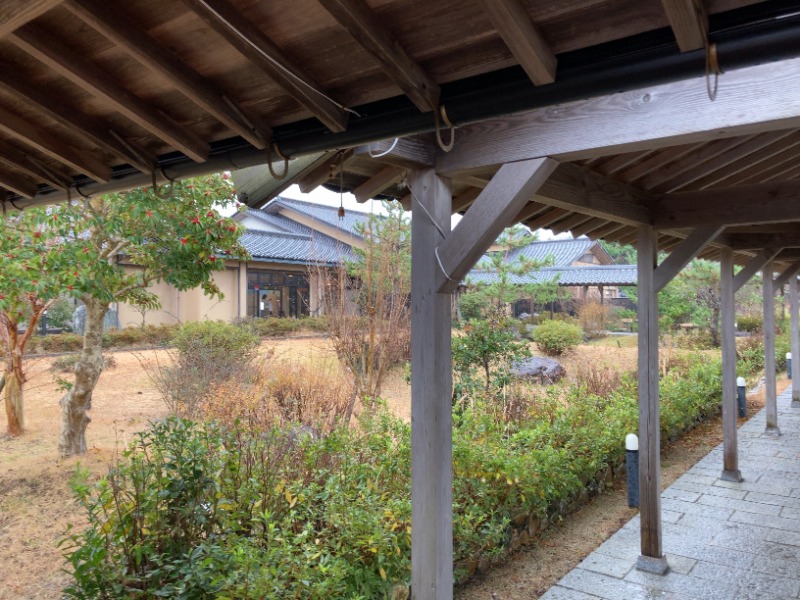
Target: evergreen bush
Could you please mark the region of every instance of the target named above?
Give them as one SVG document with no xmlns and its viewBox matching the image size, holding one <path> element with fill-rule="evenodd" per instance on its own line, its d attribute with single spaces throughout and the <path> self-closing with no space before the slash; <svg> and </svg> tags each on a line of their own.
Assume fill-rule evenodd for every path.
<svg viewBox="0 0 800 600">
<path fill-rule="evenodd" d="M 536 327 L 533 333 L 533 338 L 541 351 L 548 355 L 554 356 L 558 356 L 563 354 L 582 342 L 584 337 L 582 329 L 577 325 L 565 321 L 557 320 L 551 320 L 542 323 Z"/>
</svg>

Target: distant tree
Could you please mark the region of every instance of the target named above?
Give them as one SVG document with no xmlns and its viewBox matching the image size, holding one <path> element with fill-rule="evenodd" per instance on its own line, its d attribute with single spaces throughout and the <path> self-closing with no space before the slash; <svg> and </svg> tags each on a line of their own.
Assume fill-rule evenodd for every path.
<svg viewBox="0 0 800 600">
<path fill-rule="evenodd" d="M 7 420 L 7 433 L 12 436 L 22 435 L 24 428 L 24 388 L 27 378 L 24 367 L 24 357 L 25 349 L 44 313 L 58 301 L 62 292 L 75 289 L 77 276 L 68 253 L 63 248 L 50 223 L 50 212 L 43 208 L 32 208 L 21 212 L 13 212 L 3 217 L 0 235 L 0 333 L 5 359 L 2 379 Z"/>
<path fill-rule="evenodd" d="M 150 187 L 62 204 L 51 208 L 50 225 L 61 241 L 63 253 L 74 275 L 73 290 L 87 308 L 83 347 L 75 367 L 74 383 L 61 399 L 62 419 L 59 452 L 64 457 L 84 453 L 93 391 L 103 368 L 102 346 L 104 317 L 113 301 L 152 308 L 159 307 L 158 297 L 147 288 L 161 280 L 181 290 L 199 287 L 209 296 L 222 296 L 212 274 L 225 268 L 224 258 L 247 259 L 247 253 L 238 242 L 242 230 L 233 220 L 220 216 L 218 209 L 234 203 L 234 191 L 226 175 L 211 176 L 177 181 L 169 189 L 163 188 L 158 194 Z M 125 268 L 119 261 L 123 259 L 135 268 Z"/>
<path fill-rule="evenodd" d="M 636 250 L 632 245 L 626 244 L 624 245 L 617 242 L 608 242 L 604 240 L 598 240 L 601 246 L 609 255 L 616 264 L 636 264 L 637 260 L 637 254 Z"/>
</svg>

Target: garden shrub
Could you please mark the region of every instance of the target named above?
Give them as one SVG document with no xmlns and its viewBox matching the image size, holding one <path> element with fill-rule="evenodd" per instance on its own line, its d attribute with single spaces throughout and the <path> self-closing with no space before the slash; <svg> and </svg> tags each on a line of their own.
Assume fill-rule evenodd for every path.
<svg viewBox="0 0 800 600">
<path fill-rule="evenodd" d="M 737 317 L 737 330 L 745 332 L 754 333 L 761 330 L 763 326 L 763 319 L 761 316 L 753 315 L 744 315 Z"/>
<path fill-rule="evenodd" d="M 563 354 L 583 341 L 583 332 L 580 326 L 559 320 L 551 320 L 538 325 L 533 332 L 533 338 L 541 351 L 548 355 L 554 356 L 558 356 Z"/>
<path fill-rule="evenodd" d="M 385 598 L 393 590 L 404 589 L 410 577 L 410 424 L 377 409 L 364 414 L 357 427 L 339 427 L 320 437 L 297 436 L 295 428 L 197 423 L 171 418 L 140 434 L 118 465 L 93 486 L 78 477 L 74 487 L 90 521 L 84 532 L 71 533 L 64 544 L 74 580 L 64 593 L 71 598 L 303 598 Z M 600 473 L 624 463 L 624 436 L 638 428 L 636 381 L 625 376 L 618 387 L 604 398 L 577 387 L 552 386 L 534 399 L 529 415 L 512 424 L 498 421 L 480 400 L 463 410 L 453 436 L 453 493 L 455 561 L 460 564 L 480 556 L 502 556 L 513 535 L 513 522 L 529 514 L 548 521 L 559 519 Z M 694 354 L 662 378 L 660 396 L 662 441 L 719 410 L 721 391 L 720 358 Z"/>
<path fill-rule="evenodd" d="M 148 373 L 173 414 L 193 416 L 197 413 L 200 403 L 212 386 L 237 376 L 244 376 L 255 356 L 260 343 L 260 338 L 247 328 L 216 321 L 204 321 L 185 324 L 176 331 L 173 340 L 177 353 L 173 367 L 158 367 Z"/>
<path fill-rule="evenodd" d="M 50 370 L 54 372 L 67 373 L 73 372 L 78 359 L 78 354 L 69 354 L 55 358 L 51 364 Z M 117 366 L 117 360 L 113 355 L 107 354 L 103 354 L 103 366 L 104 370 L 112 369 Z"/>
<path fill-rule="evenodd" d="M 578 304 L 577 309 L 578 321 L 587 339 L 591 340 L 605 336 L 608 328 L 611 314 L 609 306 L 605 305 L 593 300 L 588 300 Z"/>
</svg>

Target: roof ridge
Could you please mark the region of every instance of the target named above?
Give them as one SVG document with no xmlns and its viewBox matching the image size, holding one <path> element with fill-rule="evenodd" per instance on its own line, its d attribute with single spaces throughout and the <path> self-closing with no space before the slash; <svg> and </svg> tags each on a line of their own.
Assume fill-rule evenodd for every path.
<svg viewBox="0 0 800 600">
<path fill-rule="evenodd" d="M 331 211 L 338 211 L 339 207 L 322 204 L 306 200 L 301 200 L 278 195 L 272 201 L 283 202 L 288 202 L 297 203 L 324 209 Z M 361 215 L 369 216 L 374 214 L 374 213 L 366 211 L 349 208 L 345 209 L 347 211 Z"/>
<path fill-rule="evenodd" d="M 277 231 L 248 230 L 247 230 L 242 235 L 274 236 L 302 239 L 311 239 L 310 235 L 291 232 Z"/>
</svg>

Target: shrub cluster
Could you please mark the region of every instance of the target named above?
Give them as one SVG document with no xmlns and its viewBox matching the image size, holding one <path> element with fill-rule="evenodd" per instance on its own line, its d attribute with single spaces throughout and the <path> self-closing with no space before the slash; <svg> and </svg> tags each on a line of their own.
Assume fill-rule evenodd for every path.
<svg viewBox="0 0 800 600">
<path fill-rule="evenodd" d="M 744 315 L 737 317 L 737 327 L 739 331 L 753 333 L 761 330 L 763 326 L 763 319 L 761 316 L 753 315 Z"/>
<path fill-rule="evenodd" d="M 323 437 L 297 436 L 297 428 L 270 429 L 202 424 L 170 419 L 139 435 L 122 462 L 94 486 L 79 481 L 75 488 L 90 520 L 87 530 L 69 536 L 67 554 L 75 579 L 65 593 L 74 598 L 353 598 L 382 598 L 408 584 L 410 562 L 410 425 L 392 416 L 376 412 L 363 418 L 358 427 L 338 427 Z M 600 472 L 624 461 L 624 436 L 637 428 L 636 383 L 629 378 L 607 397 L 595 396 L 580 388 L 551 388 L 535 401 L 527 415 L 512 424 L 496 420 L 478 401 L 459 415 L 453 438 L 455 560 L 459 563 L 501 555 L 514 537 L 514 524 L 522 514 L 555 521 Z M 719 360 L 696 356 L 665 375 L 661 383 L 661 438 L 666 440 L 718 410 L 721 385 Z"/>
<path fill-rule="evenodd" d="M 577 325 L 567 322 L 559 320 L 549 320 L 542 323 L 536 327 L 533 333 L 533 338 L 541 351 L 548 355 L 555 356 L 561 355 L 582 342 L 584 337 L 582 329 Z"/>
<path fill-rule="evenodd" d="M 257 335 L 262 338 L 275 337 L 282 337 L 302 332 L 323 333 L 327 331 L 327 319 L 324 317 L 309 317 L 301 319 L 295 319 L 272 317 L 267 318 L 249 319 L 242 321 L 242 325 L 249 328 Z"/>
</svg>

